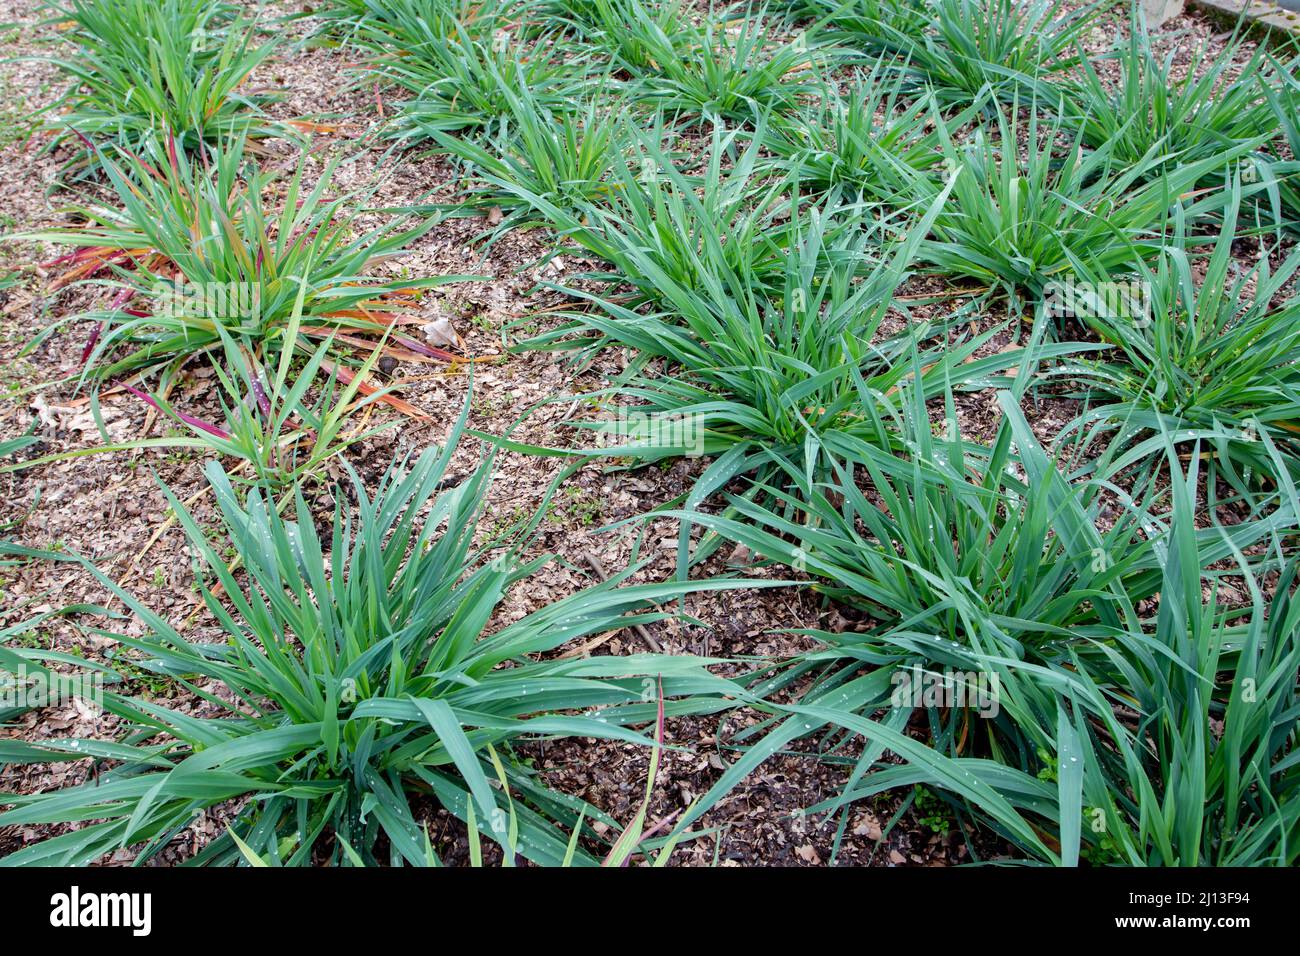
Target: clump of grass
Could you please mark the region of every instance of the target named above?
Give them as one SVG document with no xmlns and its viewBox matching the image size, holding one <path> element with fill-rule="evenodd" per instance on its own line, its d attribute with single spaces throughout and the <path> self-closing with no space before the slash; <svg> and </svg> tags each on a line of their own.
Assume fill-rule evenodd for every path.
<svg viewBox="0 0 1300 956">
<path fill-rule="evenodd" d="M 932 25 L 933 17 L 928 0 L 786 0 L 780 6 L 789 16 L 798 20 L 812 19 L 820 27 L 828 30 L 835 39 L 847 45 L 857 46 L 878 54 L 904 51 L 914 43 L 920 42 Z"/>
<path fill-rule="evenodd" d="M 699 38 L 685 14 L 680 0 L 647 5 L 640 0 L 553 0 L 541 6 L 543 10 L 552 10 L 571 24 L 583 46 L 599 52 L 607 58 L 611 70 L 641 77 L 660 68 L 658 64 L 672 60 L 675 48 Z"/>
<path fill-rule="evenodd" d="M 946 105 L 970 105 L 990 91 L 1001 99 L 1013 99 L 1037 91 L 1044 79 L 1075 67 L 1080 59 L 1078 41 L 1096 19 L 1099 4 L 1070 11 L 1062 0 L 933 0 L 926 5 L 931 27 L 919 35 L 885 25 L 884 46 L 904 58 L 907 68 Z"/>
<path fill-rule="evenodd" d="M 285 186 L 280 208 L 267 204 L 273 177 L 245 161 L 245 140 L 240 136 L 198 158 L 188 157 L 170 141 L 148 160 L 120 150 L 103 156 L 100 163 L 124 208 L 83 207 L 84 226 L 31 233 L 20 237 L 74 247 L 50 265 L 65 267 L 53 286 L 82 281 L 105 284 L 115 293 L 107 308 L 75 317 L 96 324 L 83 354 L 84 375 L 101 381 L 179 366 L 199 356 L 221 354 L 224 335 L 271 362 L 297 350 L 310 355 L 313 342 L 330 341 L 335 349 L 328 365 L 349 381 L 347 350 L 369 353 L 381 348 L 410 362 L 451 358 L 403 334 L 402 326 L 418 323 L 413 308 L 420 290 L 456 279 L 444 276 L 403 279 L 375 274 L 376 267 L 429 227 L 431 222 L 400 231 L 396 221 L 368 229 L 357 228 L 364 195 L 327 196 L 338 160 L 328 162 L 315 186 L 305 188 L 306 154 Z"/>
<path fill-rule="evenodd" d="M 114 635 L 120 646 L 141 655 L 135 665 L 175 681 L 205 701 L 210 712 L 202 721 L 157 703 L 106 692 L 103 707 L 123 721 L 121 740 L 46 740 L 38 747 L 0 742 L 0 760 L 15 761 L 83 760 L 111 756 L 115 766 L 92 782 L 33 795 L 6 795 L 0 824 L 97 820 L 76 830 L 28 845 L 2 859 L 5 865 L 86 864 L 119 847 L 136 847 L 138 861 L 149 861 L 199 812 L 235 800 L 245 801 L 224 835 L 209 843 L 192 862 L 230 866 L 253 856 L 278 865 L 436 864 L 419 819 L 417 798 L 431 801 L 465 821 L 472 815 L 495 842 L 538 863 L 558 863 L 574 855 L 555 823 L 573 831 L 585 819 L 614 825 L 600 810 L 542 787 L 508 748 L 534 736 L 574 736 L 653 744 L 629 725 L 652 724 L 663 705 L 645 693 L 659 679 L 669 713 L 719 710 L 731 683 L 712 676 L 697 659 L 665 656 L 538 660 L 571 639 L 664 617 L 649 608 L 684 592 L 679 584 L 623 586 L 635 567 L 485 635 L 484 628 L 509 587 L 538 566 L 514 567 L 512 554 L 490 562 L 470 545 L 491 477 L 490 461 L 436 497 L 455 449 L 450 445 L 389 468 L 372 498 L 357 475 L 349 475 L 355 514 L 336 503 L 328 537 L 322 541 L 309 503 L 298 493 L 286 518 L 256 489 L 241 501 L 220 466 L 208 466 L 225 535 L 247 571 L 238 579 L 179 500 L 167 493 L 200 565 L 202 596 L 227 638 L 216 644 L 189 639 L 89 563 L 83 565 L 146 623 L 145 637 Z M 0 664 L 10 667 L 16 656 L 0 644 Z M 464 412 L 450 436 L 453 444 L 464 427 Z"/>
<path fill-rule="evenodd" d="M 813 576 L 819 587 L 866 611 L 875 624 L 862 632 L 816 633 L 824 648 L 758 674 L 756 686 L 765 696 L 797 684 L 799 703 L 766 707 L 772 717 L 736 739 L 744 753 L 702 800 L 714 803 L 768 755 L 811 733 L 821 735 L 825 754 L 850 758 L 853 770 L 843 793 L 807 809 L 809 813 L 836 812 L 874 794 L 920 784 L 943 793 L 964 824 L 985 825 L 1032 857 L 1073 866 L 1083 856 L 1135 865 L 1294 864 L 1300 815 L 1293 806 L 1300 782 L 1288 756 L 1297 743 L 1295 673 L 1300 661 L 1300 613 L 1290 593 L 1297 569 L 1281 546 L 1300 505 L 1293 486 L 1243 503 L 1247 517 L 1239 523 L 1197 530 L 1192 503 L 1200 480 L 1195 453 L 1185 473 L 1167 444 L 1174 479 L 1171 511 L 1166 492 L 1154 483 L 1134 491 L 1115 523 L 1099 524 L 1103 483 L 1072 483 L 1040 447 L 1011 393 L 1002 393 L 1004 424 L 989 450 L 962 442 L 950 401 L 944 439 L 935 439 L 925 406 L 913 395 L 901 454 L 854 442 L 833 477 L 819 481 L 796 460 L 786 466 L 799 490 L 766 504 L 737 493 L 727 499 L 738 515 L 688 513 L 683 516 Z M 1225 558 L 1248 581 L 1248 606 L 1226 607 L 1214 597 L 1220 572 L 1202 572 Z M 961 681 L 963 696 L 918 694 L 908 687 L 923 675 Z M 1257 583 L 1280 567 L 1285 582 L 1270 602 Z M 841 746 L 861 736 L 867 744 L 860 757 L 841 753 Z M 1149 619 L 1140 602 L 1159 593 L 1160 612 Z M 915 719 L 929 732 L 924 743 L 908 731 Z M 882 762 L 886 747 L 904 763 Z M 1247 560 L 1244 549 L 1259 545 L 1262 554 Z M 989 699 L 977 701 L 975 680 Z"/>
<path fill-rule="evenodd" d="M 665 113 L 691 119 L 699 118 L 712 121 L 751 122 L 770 111 L 785 111 L 793 107 L 801 94 L 814 91 L 810 81 L 813 65 L 829 63 L 838 57 L 820 41 L 810 42 L 804 34 L 785 42 L 774 43 L 764 14 L 750 11 L 736 21 L 719 24 L 707 19 L 698 35 L 679 40 L 663 51 L 655 69 L 643 74 L 636 85 L 638 96 Z"/>
<path fill-rule="evenodd" d="M 775 255 L 791 225 L 782 182 L 772 181 L 762 156 L 764 137 L 762 123 L 748 141 L 735 129 L 713 128 L 707 153 L 700 163 L 667 147 L 673 135 L 660 124 L 648 130 L 628 129 L 624 137 L 626 149 L 613 161 L 602 198 L 573 211 L 509 186 L 520 200 L 531 203 L 554 229 L 611 266 L 592 277 L 610 284 L 629 284 L 633 291 L 620 302 L 632 310 L 642 303 L 666 304 L 664 289 L 676 286 L 698 289 L 708 271 L 705 260 L 720 262 L 746 283 L 760 285 L 774 281 L 781 268 Z"/>
<path fill-rule="evenodd" d="M 169 397 L 179 375 L 163 375 L 151 391 L 124 384 L 124 390 L 175 424 L 160 436 L 114 443 L 101 426 L 102 444 L 42 456 L 0 467 L 0 474 L 93 455 L 146 449 L 160 450 L 182 461 L 197 455 L 223 457 L 238 463 L 227 473 L 232 483 L 255 485 L 269 496 L 310 487 L 350 448 L 399 423 L 397 417 L 368 426 L 369 415 L 356 422 L 352 416 L 385 399 L 411 414 L 418 414 L 390 393 L 390 389 L 373 385 L 370 376 L 380 356 L 376 351 L 357 369 L 348 371 L 330 361 L 332 342 L 316 343 L 300 369 L 297 362 L 281 361 L 271 368 L 217 325 L 224 349 L 224 362 L 214 358 L 212 366 L 217 384 L 221 416 L 214 421 L 183 411 Z M 92 396 L 92 415 L 100 419 L 98 399 Z"/>
<path fill-rule="evenodd" d="M 538 210 L 541 203 L 574 215 L 590 203 L 599 203 L 610 188 L 606 178 L 618 159 L 623 133 L 618 103 L 607 107 L 594 100 L 553 108 L 543 103 L 526 85 L 516 93 L 503 89 L 510 113 L 502 120 L 500 135 L 483 145 L 433 129 L 428 134 L 441 151 L 457 157 L 465 166 L 467 175 L 477 182 L 459 208 L 475 213 L 495 207 L 507 213 L 498 225 L 498 231 L 546 220 Z"/>
<path fill-rule="evenodd" d="M 71 80 L 67 91 L 50 108 L 49 124 L 57 133 L 51 145 L 72 145 L 71 168 L 91 166 L 101 154 L 97 148 L 116 146 L 139 154 L 160 145 L 169 133 L 181 151 L 193 151 L 202 143 L 213 144 L 235 135 L 251 138 L 285 133 L 286 128 L 270 120 L 261 110 L 270 97 L 240 91 L 249 74 L 275 51 L 276 40 L 258 41 L 256 25 L 221 0 L 75 0 L 68 6 L 55 6 L 56 16 L 72 25 L 67 37 L 78 46 L 74 54 L 54 61 Z"/>
<path fill-rule="evenodd" d="M 1262 89 L 1267 53 L 1262 45 L 1240 68 L 1234 65 L 1243 43 L 1235 38 L 1208 63 L 1206 47 L 1196 50 L 1190 63 L 1175 67 L 1175 52 L 1158 61 L 1143 23 L 1135 19 L 1127 41 L 1118 39 L 1108 58 L 1119 65 L 1119 81 L 1113 86 L 1102 79 L 1088 57 L 1080 58 L 1080 77 L 1065 85 L 1062 106 L 1071 128 L 1078 130 L 1086 144 L 1095 149 L 1106 148 L 1115 165 L 1144 165 L 1153 176 L 1168 168 L 1222 155 L 1231 147 L 1247 143 L 1253 149 L 1276 130 L 1277 124 Z"/>
<path fill-rule="evenodd" d="M 348 39 L 360 29 L 372 33 L 387 30 L 396 38 L 417 36 L 423 34 L 431 37 L 448 35 L 459 25 L 469 27 L 476 36 L 485 36 L 505 20 L 502 5 L 493 0 L 356 0 L 328 0 L 314 8 L 312 14 L 323 21 L 330 32 L 342 34 Z"/>
<path fill-rule="evenodd" d="M 1274 270 L 1269 263 L 1270 248 L 1261 246 L 1255 265 L 1244 269 L 1233 260 L 1242 190 L 1238 181 L 1231 189 L 1232 198 L 1211 254 L 1204 261 L 1203 277 L 1189 248 L 1189 228 L 1181 218 L 1153 268 L 1138 262 L 1136 280 L 1144 292 L 1141 310 L 1130 316 L 1086 304 L 1078 317 L 1115 348 L 1105 360 L 1083 365 L 1090 408 L 1077 425 L 1112 430 L 1108 445 L 1111 455 L 1136 443 L 1119 462 L 1159 453 L 1163 433 L 1201 441 L 1224 462 L 1234 465 L 1229 475 L 1270 475 L 1279 451 L 1292 472 L 1300 472 L 1300 300 L 1289 298 L 1276 305 L 1300 267 L 1300 253 L 1291 253 Z"/>
<path fill-rule="evenodd" d="M 1023 126 L 1013 105 L 1009 114 L 998 111 L 995 137 L 980 127 L 969 141 L 958 145 L 936 118 L 944 161 L 940 171 L 918 171 L 900 160 L 881 154 L 876 162 L 879 182 L 895 182 L 893 203 L 928 208 L 949 182 L 952 197 L 934 221 L 931 238 L 921 247 L 920 256 L 946 274 L 974 278 L 1017 299 L 1026 294 L 1031 302 L 1040 302 L 1048 283 L 1071 278 L 1105 280 L 1110 274 L 1131 272 L 1133 259 L 1153 256 L 1163 241 L 1168 213 L 1204 178 L 1248 151 L 1253 144 L 1242 143 L 1201 159 L 1156 172 L 1162 156 L 1153 152 L 1137 165 L 1112 161 L 1112 144 L 1088 150 L 1080 133 L 1070 131 L 1059 119 L 1045 122 L 1033 110 Z M 1221 195 L 1200 197 L 1189 214 L 1203 214 L 1222 205 Z"/>
<path fill-rule="evenodd" d="M 395 114 L 388 134 L 404 142 L 420 142 L 434 131 L 487 137 L 499 132 L 503 120 L 511 114 L 511 96 L 519 97 L 526 89 L 547 106 L 559 106 L 584 85 L 586 67 L 559 58 L 546 37 L 534 43 L 527 56 L 520 55 L 510 34 L 496 28 L 499 21 L 487 14 L 465 22 L 446 9 L 437 16 L 424 16 L 419 4 L 408 0 L 391 11 L 384 7 L 383 16 L 368 16 L 357 23 L 352 42 L 368 53 L 368 68 L 381 85 L 400 91 L 406 98 L 384 107 Z"/>
<path fill-rule="evenodd" d="M 942 162 L 939 133 L 933 128 L 934 114 L 924 99 L 909 97 L 906 78 L 895 69 L 892 62 L 881 59 L 868 74 L 858 75 L 843 92 L 837 84 L 826 82 L 815 100 L 785 118 L 773 118 L 763 145 L 780 159 L 781 168 L 796 175 L 803 187 L 820 192 L 840 189 L 851 198 L 889 199 L 891 190 L 879 175 L 883 157 L 917 171 L 929 170 Z M 977 113 L 975 107 L 943 120 L 950 136 Z"/>
</svg>

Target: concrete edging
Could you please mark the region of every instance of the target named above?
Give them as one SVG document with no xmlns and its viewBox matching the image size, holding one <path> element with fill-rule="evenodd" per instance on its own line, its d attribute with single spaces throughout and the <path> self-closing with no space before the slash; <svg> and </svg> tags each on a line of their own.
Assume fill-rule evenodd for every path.
<svg viewBox="0 0 1300 956">
<path fill-rule="evenodd" d="M 1292 39 L 1300 40 L 1300 11 L 1289 10 L 1269 0 L 1188 0 L 1189 6 L 1231 26 L 1235 26 L 1244 13 L 1248 28 L 1254 32 L 1268 35 L 1273 40 Z"/>
</svg>

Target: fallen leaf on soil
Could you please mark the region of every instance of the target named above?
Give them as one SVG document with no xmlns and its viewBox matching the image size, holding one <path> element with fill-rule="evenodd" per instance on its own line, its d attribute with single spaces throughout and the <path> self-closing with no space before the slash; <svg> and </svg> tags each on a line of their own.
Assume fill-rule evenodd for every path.
<svg viewBox="0 0 1300 956">
<path fill-rule="evenodd" d="M 448 318 L 444 316 L 439 317 L 421 327 L 427 344 L 437 347 L 460 347 L 462 343 L 460 338 Z"/>
<path fill-rule="evenodd" d="M 748 547 L 740 542 L 732 551 L 728 558 L 728 563 L 732 565 L 743 566 L 753 563 L 753 557 Z"/>
<path fill-rule="evenodd" d="M 853 831 L 854 835 L 860 836 L 864 836 L 874 841 L 880 841 L 882 838 L 882 831 L 878 821 L 872 814 L 864 814 L 857 819 Z"/>
<path fill-rule="evenodd" d="M 806 862 L 815 865 L 820 865 L 821 861 L 820 857 L 816 850 L 813 846 L 806 844 L 795 849 L 796 855 Z"/>
</svg>

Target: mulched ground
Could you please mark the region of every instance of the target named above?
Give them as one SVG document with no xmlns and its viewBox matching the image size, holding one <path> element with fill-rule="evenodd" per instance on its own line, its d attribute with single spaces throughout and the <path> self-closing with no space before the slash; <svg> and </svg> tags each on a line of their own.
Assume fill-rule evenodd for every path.
<svg viewBox="0 0 1300 956">
<path fill-rule="evenodd" d="M 438 224 L 397 264 L 415 274 L 471 273 L 485 278 L 435 290 L 425 301 L 428 319 L 447 317 L 474 356 L 500 356 L 474 370 L 470 427 L 501 434 L 526 408 L 543 403 L 513 435 L 519 441 L 566 447 L 582 442 L 568 420 L 587 411 L 571 397 L 602 387 L 622 369 L 622 356 L 612 351 L 578 372 L 547 353 L 506 354 L 502 327 L 559 301 L 537 284 L 570 280 L 595 264 L 569 252 L 539 265 L 552 240 L 541 231 L 511 233 L 484 253 L 475 240 L 487 221 L 460 219 Z M 195 455 L 99 454 L 0 476 L 0 529 L 25 546 L 86 554 L 171 622 L 204 632 L 212 626 L 196 594 L 182 534 L 165 520 L 164 481 L 205 521 L 213 515 Z M 0 439 L 35 429 L 42 442 L 23 453 L 31 457 L 100 444 L 96 424 L 73 382 L 87 330 L 73 323 L 24 353 L 36 333 L 95 300 L 85 288 L 47 293 L 49 276 L 33 263 L 51 258 L 51 248 L 0 239 L 0 276 L 18 272 L 20 282 L 0 292 Z M 338 132 L 314 138 L 314 156 L 353 156 L 340 168 L 339 188 L 378 187 L 372 206 L 438 201 L 456 195 L 454 170 L 437 158 L 380 163 L 385 147 L 369 137 L 383 107 L 372 89 L 350 87 L 349 51 L 287 44 L 248 81 L 250 86 L 284 93 L 276 115 L 337 117 Z M 533 550 L 559 558 L 511 591 L 493 626 L 518 618 L 593 581 L 589 553 L 611 570 L 627 564 L 633 532 L 594 533 L 602 525 L 644 512 L 687 491 L 703 463 L 685 458 L 667 466 L 614 472 L 592 463 L 567 480 Z M 836 821 L 806 818 L 799 810 L 837 793 L 848 769 L 810 757 L 805 748 L 773 759 L 700 821 L 707 834 L 680 847 L 673 861 L 680 864 L 822 865 L 831 861 Z M 51 189 L 61 157 L 45 154 L 43 137 L 21 138 L 37 110 L 58 95 L 57 73 L 47 64 L 22 57 L 48 55 L 53 32 L 35 27 L 41 16 L 35 0 L 0 0 L 10 59 L 0 63 L 0 88 L 9 104 L 0 115 L 0 226 L 9 233 L 66 222 L 67 195 Z M 804 590 L 781 588 L 711 593 L 690 598 L 689 611 L 701 625 L 665 623 L 651 629 L 665 651 L 730 656 L 789 654 L 809 645 L 788 629 L 851 627 L 845 615 Z M 648 756 L 643 748 L 573 739 L 529 748 L 546 783 L 584 798 L 623 821 L 632 816 L 644 790 Z M 910 811 L 889 827 L 901 800 L 894 795 L 851 809 L 836 863 L 866 865 L 949 865 L 971 859 L 963 839 L 922 824 Z M 669 720 L 665 755 L 650 821 L 672 818 L 710 786 L 733 759 L 729 735 L 754 716 L 743 712 L 724 718 Z M 430 416 L 429 424 L 407 422 L 366 443 L 352 459 L 371 483 L 393 457 L 442 441 L 467 397 L 467 372 L 432 365 L 391 369 L 405 399 Z M 70 603 L 111 603 L 91 578 L 67 564 L 31 563 L 0 569 L 0 627 Z M 559 460 L 503 453 L 483 525 L 485 534 L 535 510 L 562 464 Z M 33 712 L 0 733 L 26 740 L 71 736 L 112 736 L 115 721 L 86 708 Z M 84 764 L 8 767 L 0 776 L 0 791 L 37 793 L 86 779 Z M 104 421 L 114 440 L 158 435 L 164 427 L 137 399 L 119 394 L 103 400 Z M 1200 42 L 1219 48 L 1224 40 L 1216 25 L 1191 13 L 1168 25 L 1161 47 L 1185 65 Z M 101 659 L 112 644 L 55 617 L 35 637 L 55 648 Z M 1049 442 L 1077 410 L 1069 399 L 1048 393 L 1028 399 L 1025 410 L 1040 438 Z M 651 561 L 637 579 L 660 579 L 674 573 L 676 526 L 659 520 L 644 528 Z M 964 435 L 987 440 L 997 429 L 993 393 L 963 395 L 957 404 Z M 161 855 L 160 863 L 183 860 L 219 832 L 230 807 L 200 818 Z M 428 808 L 432 831 L 442 852 L 465 859 L 464 828 L 442 811 Z M 212 382 L 196 371 L 173 398 L 200 416 Z M 592 652 L 619 655 L 646 651 L 642 638 L 626 631 Z M 452 473 L 468 472 L 486 450 L 469 438 L 460 448 Z M 0 830 L 0 855 L 42 834 L 34 828 Z M 285 143 L 272 143 L 267 164 L 290 169 L 298 157 Z M 1093 52 L 1108 48 L 1118 16 L 1085 40 Z M 305 37 L 315 25 L 309 18 L 289 25 L 292 37 Z M 996 840 L 976 839 L 982 857 L 999 855 Z M 263 4 L 267 13 L 300 11 L 301 3 Z M 168 687 L 137 684 L 140 694 L 174 696 Z M 107 625 L 138 635 L 140 623 L 120 619 Z M 935 291 L 936 279 L 918 279 L 908 292 Z M 723 570 L 728 556 L 720 554 L 701 573 Z M 128 863 L 132 853 L 123 850 L 103 863 Z M 192 707 L 198 702 L 168 697 L 173 706 Z M 327 488 L 312 491 L 323 507 Z"/>
</svg>

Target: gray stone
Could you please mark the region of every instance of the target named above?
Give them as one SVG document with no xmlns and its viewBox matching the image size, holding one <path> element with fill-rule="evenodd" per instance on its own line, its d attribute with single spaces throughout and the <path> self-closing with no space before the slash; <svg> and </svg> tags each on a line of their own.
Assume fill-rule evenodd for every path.
<svg viewBox="0 0 1300 956">
<path fill-rule="evenodd" d="M 1142 0 L 1141 6 L 1146 19 L 1147 24 L 1150 29 L 1157 29 L 1170 20 L 1182 14 L 1184 10 L 1184 0 Z"/>
<path fill-rule="evenodd" d="M 1219 21 L 1225 29 L 1235 28 L 1243 17 L 1248 31 L 1262 39 L 1273 38 L 1293 39 L 1300 31 L 1300 0 L 1285 0 L 1284 5 L 1265 0 L 1191 0 L 1192 5 Z"/>
</svg>

